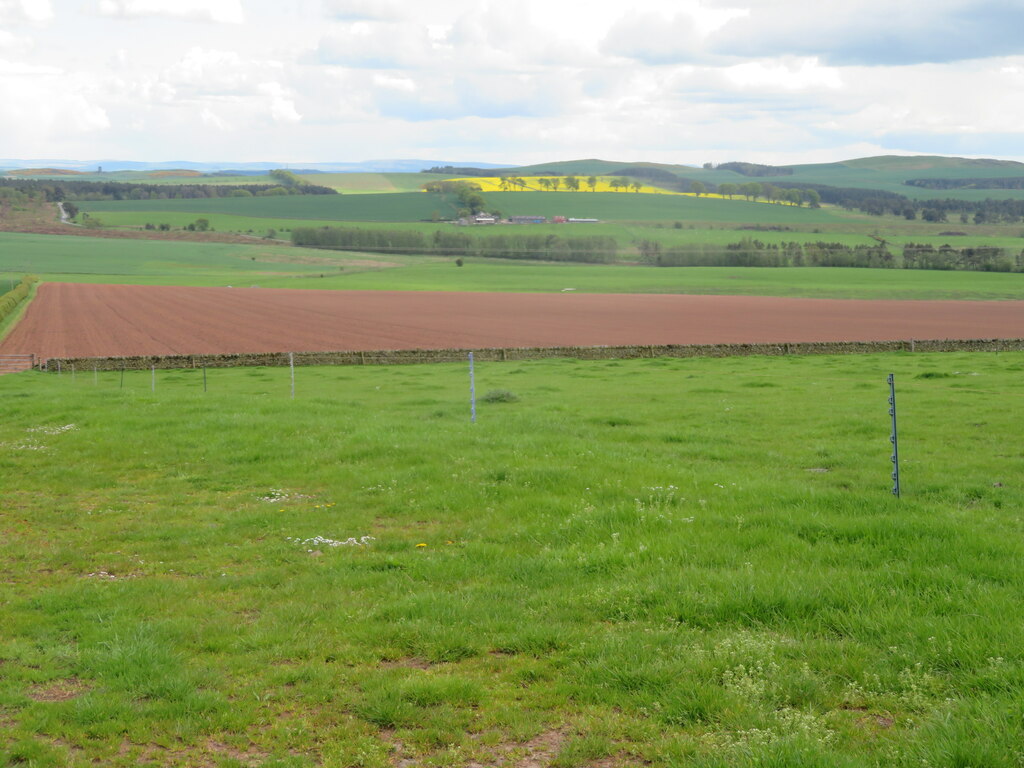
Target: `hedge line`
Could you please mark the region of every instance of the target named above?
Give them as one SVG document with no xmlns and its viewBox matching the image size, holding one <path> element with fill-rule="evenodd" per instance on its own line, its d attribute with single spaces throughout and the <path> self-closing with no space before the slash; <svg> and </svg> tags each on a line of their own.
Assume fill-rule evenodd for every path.
<svg viewBox="0 0 1024 768">
<path fill-rule="evenodd" d="M 299 366 L 322 365 L 380 365 L 464 362 L 471 350 L 477 361 L 510 361 L 555 358 L 571 358 L 585 360 L 654 358 L 663 357 L 682 358 L 703 357 L 862 354 L 885 352 L 1024 351 L 1024 339 L 985 339 L 981 340 L 917 340 L 870 342 L 815 342 L 768 344 L 657 345 L 574 347 L 494 348 L 472 350 L 468 349 L 347 351 L 294 353 L 294 363 Z M 148 370 L 154 366 L 161 369 L 279 366 L 289 366 L 289 353 L 249 353 L 245 354 L 72 358 L 50 358 L 43 367 L 48 371 L 68 370 L 73 366 L 81 370 Z"/>
<path fill-rule="evenodd" d="M 594 263 L 613 262 L 617 255 L 618 243 L 613 237 L 603 236 L 561 237 L 555 234 L 529 234 L 513 228 L 501 233 L 485 235 L 471 235 L 466 232 L 436 230 L 430 235 L 414 230 L 367 229 L 352 227 L 301 227 L 292 229 L 291 239 L 295 246 L 376 252 L 485 257 L 511 259 L 529 259 Z"/>
<path fill-rule="evenodd" d="M 14 313 L 23 300 L 29 296 L 32 285 L 39 279 L 34 276 L 26 276 L 21 280 L 17 286 L 0 297 L 0 322 Z"/>
</svg>

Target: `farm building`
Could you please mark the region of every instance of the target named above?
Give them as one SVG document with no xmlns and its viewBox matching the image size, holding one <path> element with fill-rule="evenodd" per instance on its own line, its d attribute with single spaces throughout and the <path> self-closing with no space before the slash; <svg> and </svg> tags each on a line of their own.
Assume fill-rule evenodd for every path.
<svg viewBox="0 0 1024 768">
<path fill-rule="evenodd" d="M 464 225 L 493 225 L 498 223 L 497 218 L 489 214 L 482 213 L 459 219 L 457 224 Z"/>
<path fill-rule="evenodd" d="M 547 217 L 536 215 L 527 215 L 525 216 L 512 216 L 508 218 L 509 223 L 516 224 L 540 224 L 547 223 Z"/>
</svg>

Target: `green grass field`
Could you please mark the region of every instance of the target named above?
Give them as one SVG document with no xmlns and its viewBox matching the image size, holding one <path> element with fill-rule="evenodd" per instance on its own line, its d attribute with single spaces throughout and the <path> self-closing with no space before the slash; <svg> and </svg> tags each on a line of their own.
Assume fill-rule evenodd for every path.
<svg viewBox="0 0 1024 768">
<path fill-rule="evenodd" d="M 0 280 L 15 280 L 30 272 L 50 281 L 210 286 L 225 285 L 258 285 L 262 287 L 369 290 L 432 290 L 530 292 L 557 292 L 567 288 L 591 293 L 696 293 L 838 298 L 1000 300 L 1024 300 L 1024 274 L 830 268 L 792 268 L 780 269 L 733 267 L 659 268 L 646 266 L 561 264 L 521 261 L 467 259 L 460 269 L 451 258 L 373 254 L 293 248 L 285 245 L 232 245 L 0 233 Z"/>
<path fill-rule="evenodd" d="M 479 418 L 470 424 L 465 365 L 298 369 L 296 400 L 289 399 L 288 369 L 211 369 L 206 394 L 200 370 L 150 373 L 108 373 L 18 374 L 1 378 L 0 466 L 7 481 L 0 511 L 5 550 L 0 657 L 0 764 L 38 766 L 137 765 L 280 766 L 515 765 L 734 768 L 773 766 L 1018 767 L 1024 738 L 1024 657 L 1020 640 L 1023 477 L 1024 354 L 932 355 L 478 364 Z M 904 498 L 890 493 L 886 373 L 897 374 Z"/>
</svg>

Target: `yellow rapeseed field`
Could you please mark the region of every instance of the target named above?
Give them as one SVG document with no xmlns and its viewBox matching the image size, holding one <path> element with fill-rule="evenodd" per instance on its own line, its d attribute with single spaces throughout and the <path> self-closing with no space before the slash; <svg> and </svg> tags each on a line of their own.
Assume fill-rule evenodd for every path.
<svg viewBox="0 0 1024 768">
<path fill-rule="evenodd" d="M 630 194 L 639 193 L 697 197 L 723 200 L 727 199 L 741 201 L 747 199 L 740 193 L 728 198 L 718 193 L 705 192 L 698 195 L 691 192 L 682 192 L 646 185 L 619 177 L 607 176 L 594 177 L 596 183 L 592 188 L 588 182 L 589 176 L 575 176 L 579 183 L 577 190 L 566 185 L 567 176 L 556 177 L 548 176 L 470 177 L 448 180 L 452 182 L 465 182 L 477 185 L 483 193 L 508 191 L 513 192 L 527 191 L 534 192 L 612 192 L 620 194 Z M 761 198 L 753 201 L 766 204 L 793 205 L 784 201 L 771 201 Z"/>
<path fill-rule="evenodd" d="M 573 190 L 566 186 L 566 177 L 536 176 L 526 176 L 522 177 L 479 177 L 456 179 L 451 180 L 478 184 L 483 192 L 516 191 L 602 192 L 637 193 L 678 195 L 687 194 L 641 184 L 638 190 L 628 182 L 623 186 L 617 187 L 611 183 L 617 177 L 605 176 L 596 177 L 596 185 L 592 188 L 588 183 L 588 176 L 576 176 L 579 182 L 578 190 Z M 515 184 L 513 179 L 522 179 L 523 185 Z"/>
</svg>

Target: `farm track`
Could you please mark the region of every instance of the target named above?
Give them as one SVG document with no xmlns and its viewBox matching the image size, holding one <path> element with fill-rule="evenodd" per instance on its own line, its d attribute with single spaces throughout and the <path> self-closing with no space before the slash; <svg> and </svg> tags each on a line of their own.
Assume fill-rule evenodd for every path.
<svg viewBox="0 0 1024 768">
<path fill-rule="evenodd" d="M 767 297 L 683 295 L 529 294 L 286 290 L 247 288 L 208 288 L 50 283 L 43 285 L 18 325 L 0 345 L 0 354 L 36 353 L 41 358 L 349 350 L 356 351 L 416 349 L 807 342 L 1011 338 L 1024 337 L 1024 302 L 893 301 L 798 299 Z"/>
</svg>

